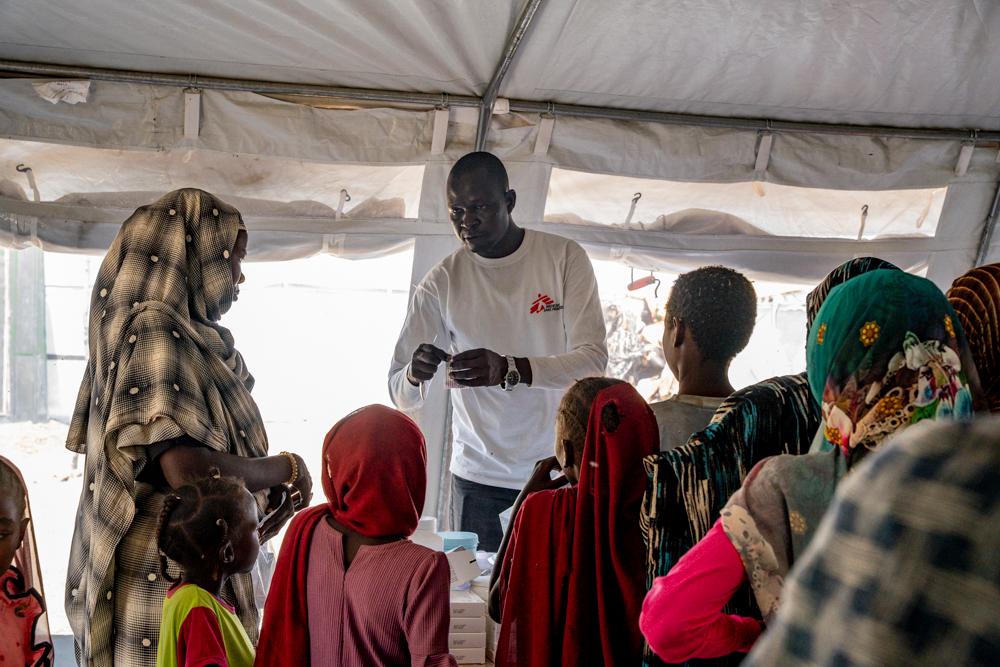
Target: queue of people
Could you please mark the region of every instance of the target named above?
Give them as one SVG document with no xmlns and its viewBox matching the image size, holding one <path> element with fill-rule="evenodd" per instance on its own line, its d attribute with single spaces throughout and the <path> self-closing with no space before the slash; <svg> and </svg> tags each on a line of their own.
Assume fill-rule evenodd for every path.
<svg viewBox="0 0 1000 667">
<path fill-rule="evenodd" d="M 124 223 L 99 271 L 90 307 L 90 355 L 66 445 L 86 458 L 65 597 L 80 665 L 456 665 L 448 645 L 450 573 L 446 556 L 408 540 L 418 526 L 426 494 L 427 450 L 419 427 L 401 411 L 419 406 L 441 365 L 453 401 L 450 517 L 454 528 L 476 533 L 484 551 L 497 552 L 490 582 L 488 613 L 499 625 L 496 665 L 640 665 L 647 646 L 667 664 L 745 654 L 752 665 L 1000 664 L 1000 560 L 996 559 L 1000 498 L 1000 418 L 986 414 L 1000 411 L 1000 265 L 982 266 L 958 278 L 946 297 L 934 284 L 875 258 L 853 259 L 837 269 L 808 297 L 807 379 L 821 422 L 810 453 L 766 458 L 750 470 L 704 537 L 664 576 L 647 582 L 648 551 L 639 521 L 649 457 L 684 445 L 736 391 L 728 378 L 729 363 L 750 341 L 757 301 L 751 281 L 727 267 L 706 267 L 680 276 L 667 301 L 663 356 L 680 384 L 677 396 L 649 406 L 628 383 L 605 377 L 604 323 L 594 273 L 585 252 L 574 242 L 519 227 L 511 217 L 517 200 L 499 158 L 474 152 L 455 163 L 445 193 L 460 248 L 431 270 L 416 288 L 391 363 L 387 384 L 396 409 L 373 404 L 345 416 L 326 435 L 321 461 L 308 462 L 289 452 L 273 455 L 252 392 L 254 380 L 221 318 L 238 298 L 248 234 L 238 211 L 204 191 L 182 189 L 140 209 Z M 26 486 L 12 463 L 0 458 L 0 650 L 3 664 L 51 665 L 53 658 Z M 261 617 L 254 589 L 260 546 L 288 525 Z M 735 592 L 748 585 L 759 613 L 738 616 L 725 611 Z M 325 501 L 310 508 L 314 467 L 319 467 Z M 498 516 L 510 507 L 513 514 L 505 531 Z"/>
</svg>

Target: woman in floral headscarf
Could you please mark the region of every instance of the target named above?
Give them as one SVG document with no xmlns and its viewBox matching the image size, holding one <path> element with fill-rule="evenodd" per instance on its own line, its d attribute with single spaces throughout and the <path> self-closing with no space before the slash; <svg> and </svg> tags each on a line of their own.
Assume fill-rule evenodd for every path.
<svg viewBox="0 0 1000 667">
<path fill-rule="evenodd" d="M 796 559 L 808 545 L 839 484 L 851 468 L 890 435 L 918 421 L 972 418 L 973 402 L 963 361 L 969 355 L 960 323 L 944 295 L 932 282 L 895 270 L 875 270 L 834 288 L 817 314 L 807 342 L 808 378 L 813 395 L 822 410 L 823 451 L 807 455 L 771 457 L 754 467 L 707 536 L 678 562 L 658 589 L 659 600 L 646 600 L 643 620 L 651 647 L 668 663 L 715 656 L 702 653 L 702 646 L 725 646 L 730 650 L 748 650 L 763 629 L 758 620 L 724 614 L 721 610 L 741 585 L 749 582 L 765 622 L 777 611 L 784 580 Z M 703 636 L 692 637 L 688 625 L 696 617 Z M 648 624 L 650 614 L 660 618 Z"/>
</svg>

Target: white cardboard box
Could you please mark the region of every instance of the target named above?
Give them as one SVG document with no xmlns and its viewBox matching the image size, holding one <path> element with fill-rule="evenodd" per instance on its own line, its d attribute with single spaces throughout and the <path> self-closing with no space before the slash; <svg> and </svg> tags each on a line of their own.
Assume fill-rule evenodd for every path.
<svg viewBox="0 0 1000 667">
<path fill-rule="evenodd" d="M 452 617 L 449 633 L 475 633 L 486 632 L 487 625 L 486 618 L 482 617 L 476 618 L 468 618 Z"/>
<path fill-rule="evenodd" d="M 476 649 L 481 648 L 485 649 L 486 645 L 486 633 L 485 631 L 477 633 L 453 633 L 449 634 L 449 649 Z"/>
<path fill-rule="evenodd" d="M 450 612 L 451 618 L 485 618 L 486 614 L 486 603 L 470 591 L 467 590 L 463 591 L 450 591 Z"/>
<path fill-rule="evenodd" d="M 482 664 L 486 662 L 485 647 L 481 648 L 463 649 L 452 649 L 450 652 L 459 664 Z"/>
</svg>

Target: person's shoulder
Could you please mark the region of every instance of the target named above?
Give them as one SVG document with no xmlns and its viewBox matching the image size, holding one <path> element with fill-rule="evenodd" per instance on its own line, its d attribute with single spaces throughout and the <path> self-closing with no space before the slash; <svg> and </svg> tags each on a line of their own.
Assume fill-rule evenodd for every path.
<svg viewBox="0 0 1000 667">
<path fill-rule="evenodd" d="M 181 583 L 170 590 L 165 598 L 164 603 L 164 608 L 173 608 L 177 613 L 185 614 L 192 609 L 200 607 L 214 608 L 215 598 L 211 593 L 195 584 L 187 583 Z"/>
<path fill-rule="evenodd" d="M 582 247 L 575 241 L 566 237 L 546 232 L 528 229 L 525 233 L 532 237 L 532 243 L 534 243 L 536 248 L 543 248 L 551 252 L 561 252 L 567 254 L 586 254 Z"/>
<path fill-rule="evenodd" d="M 663 417 L 668 417 L 677 410 L 678 402 L 669 398 L 659 401 L 653 402 L 648 404 L 654 415 L 658 420 Z"/>
<path fill-rule="evenodd" d="M 550 513 L 565 503 L 575 501 L 576 495 L 576 490 L 575 486 L 565 486 L 560 488 L 537 491 L 528 495 L 522 503 L 521 512 L 530 513 L 538 512 L 543 513 Z"/>
<path fill-rule="evenodd" d="M 441 571 L 449 572 L 450 568 L 446 554 L 415 543 L 409 540 L 401 540 L 392 551 L 392 559 L 400 569 L 411 571 L 410 578 L 421 578 L 427 574 Z"/>
<path fill-rule="evenodd" d="M 470 252 L 460 247 L 442 259 L 429 270 L 420 282 L 421 285 L 439 285 L 447 281 L 449 277 L 469 265 L 476 265 L 469 257 Z"/>
</svg>

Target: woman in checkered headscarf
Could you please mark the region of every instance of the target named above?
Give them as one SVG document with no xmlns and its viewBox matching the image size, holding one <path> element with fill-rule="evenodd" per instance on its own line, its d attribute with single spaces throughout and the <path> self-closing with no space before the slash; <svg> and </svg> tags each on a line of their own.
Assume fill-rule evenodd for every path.
<svg viewBox="0 0 1000 667">
<path fill-rule="evenodd" d="M 993 413 L 1000 413 L 1000 262 L 975 268 L 955 280 L 947 295 L 967 335 L 972 356 L 978 372 L 989 411 Z"/>
<path fill-rule="evenodd" d="M 250 393 L 254 382 L 228 330 L 217 323 L 237 298 L 242 277 L 240 264 L 246 252 L 247 232 L 238 211 L 208 193 L 187 188 L 169 193 L 152 205 L 141 207 L 124 223 L 102 263 L 92 295 L 89 320 L 89 358 L 67 439 L 68 449 L 86 456 L 85 474 L 67 576 L 66 606 L 77 644 L 77 657 L 82 665 L 149 665 L 155 663 L 161 604 L 169 584 L 159 576 L 155 523 L 166 491 L 217 468 L 224 474 L 242 478 L 263 507 L 281 505 L 283 513 L 290 515 L 290 505 L 268 490 L 290 481 L 308 499 L 312 483 L 301 459 L 288 454 L 267 458 L 268 442 L 261 417 Z M 222 594 L 236 609 L 251 638 L 256 638 L 258 619 L 252 583 L 247 575 L 232 578 Z"/>
</svg>

